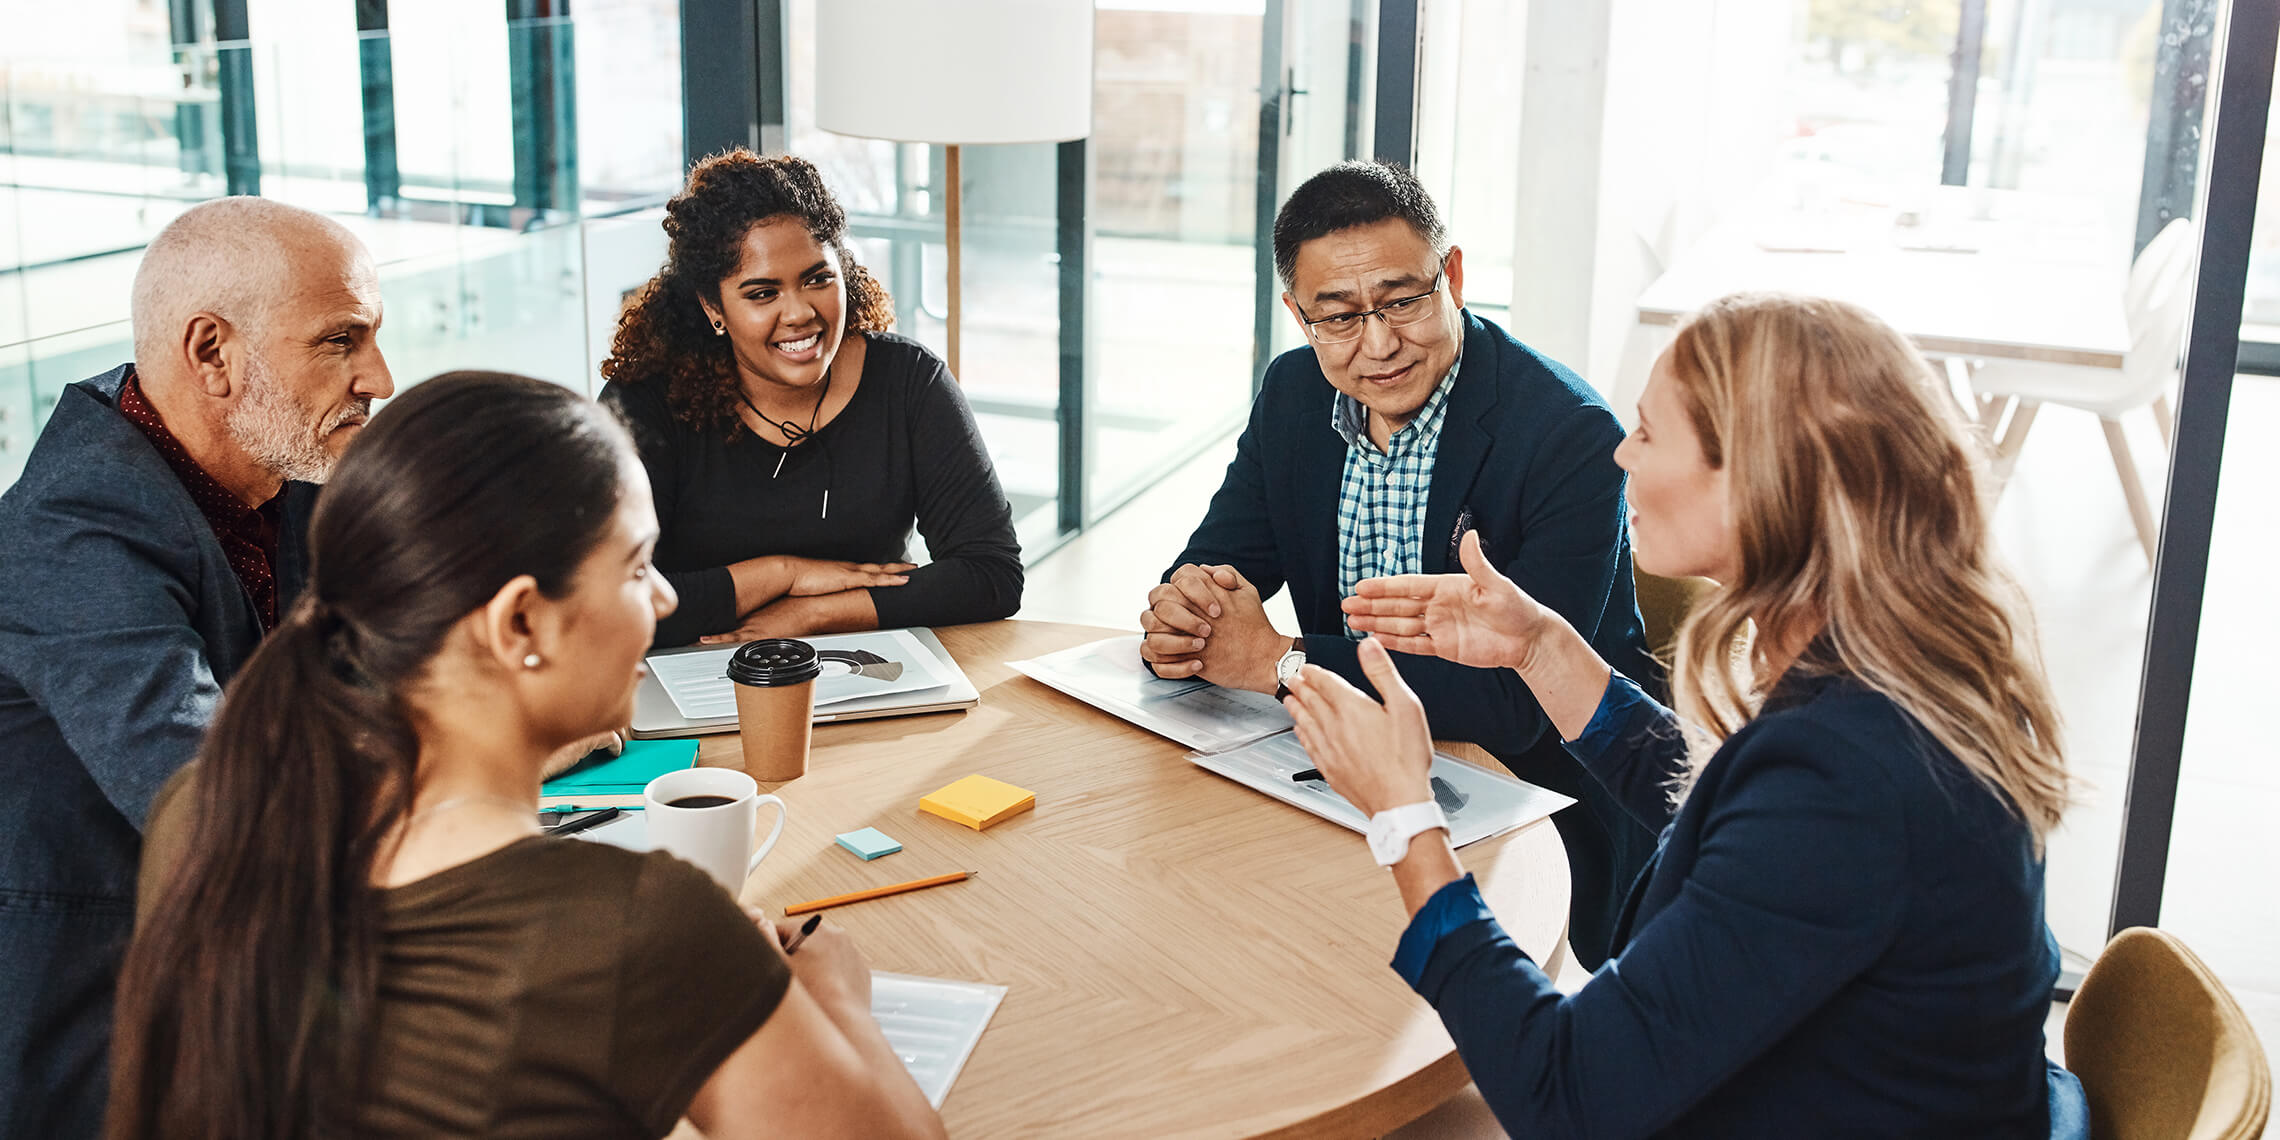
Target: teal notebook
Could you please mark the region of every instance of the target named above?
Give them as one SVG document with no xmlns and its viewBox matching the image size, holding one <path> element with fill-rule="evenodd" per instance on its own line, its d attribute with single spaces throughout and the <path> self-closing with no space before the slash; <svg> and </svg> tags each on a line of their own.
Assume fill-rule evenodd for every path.
<svg viewBox="0 0 2280 1140">
<path fill-rule="evenodd" d="M 542 785 L 542 796 L 607 795 L 640 794 L 651 780 L 668 772 L 691 767 L 696 763 L 698 741 L 681 738 L 677 740 L 631 740 L 620 756 L 585 763 Z"/>
</svg>

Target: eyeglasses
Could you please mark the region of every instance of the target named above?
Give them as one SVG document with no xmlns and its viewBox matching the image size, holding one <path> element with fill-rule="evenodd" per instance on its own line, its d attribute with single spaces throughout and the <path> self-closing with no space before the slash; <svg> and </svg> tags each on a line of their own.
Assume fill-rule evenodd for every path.
<svg viewBox="0 0 2280 1140">
<path fill-rule="evenodd" d="M 1423 293 L 1394 300 L 1372 309 L 1360 312 L 1334 314 L 1319 318 L 1309 318 L 1299 309 L 1299 315 L 1310 336 L 1320 343 L 1341 343 L 1361 337 L 1369 317 L 1376 315 L 1390 328 L 1399 328 L 1419 323 L 1436 312 L 1438 306 L 1428 303 L 1441 290 L 1446 273 L 1437 273 L 1433 287 Z"/>
</svg>

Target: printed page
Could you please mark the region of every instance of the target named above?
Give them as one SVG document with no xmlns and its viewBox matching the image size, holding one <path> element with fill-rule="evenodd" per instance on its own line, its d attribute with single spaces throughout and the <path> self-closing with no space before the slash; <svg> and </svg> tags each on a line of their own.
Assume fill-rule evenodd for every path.
<svg viewBox="0 0 2280 1140">
<path fill-rule="evenodd" d="M 939 1109 L 1006 993 L 1007 987 L 873 971 L 872 1011 L 889 1042 L 935 1108 Z"/>
<path fill-rule="evenodd" d="M 1431 784 L 1434 796 L 1450 822 L 1452 846 L 1461 847 L 1540 819 L 1575 802 L 1572 798 L 1459 760 L 1437 751 L 1432 759 Z M 1294 733 L 1272 736 L 1232 751 L 1189 757 L 1197 765 L 1357 832 L 1366 832 L 1367 818 L 1321 779 L 1294 781 L 1291 776 L 1314 766 Z"/>
<path fill-rule="evenodd" d="M 1096 642 L 1010 665 L 1027 676 L 1145 729 L 1199 751 L 1214 752 L 1234 748 L 1293 727 L 1288 714 L 1270 695 L 1222 688 L 1198 679 L 1168 680 L 1152 677 L 1139 661 L 1139 634 Z"/>
</svg>

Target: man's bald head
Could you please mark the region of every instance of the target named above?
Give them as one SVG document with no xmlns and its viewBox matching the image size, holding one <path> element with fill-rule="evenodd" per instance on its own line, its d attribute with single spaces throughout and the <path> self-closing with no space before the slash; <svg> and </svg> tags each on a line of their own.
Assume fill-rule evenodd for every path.
<svg viewBox="0 0 2280 1140">
<path fill-rule="evenodd" d="M 185 330 L 192 317 L 203 312 L 220 318 L 249 336 L 270 327 L 272 314 L 310 270 L 320 273 L 341 263 L 369 260 L 361 242 L 339 222 L 308 210 L 261 197 L 235 196 L 210 200 L 190 208 L 163 229 L 146 248 L 132 288 L 132 323 L 138 372 L 171 376 L 177 372 Z"/>
<path fill-rule="evenodd" d="M 230 197 L 198 204 L 173 221 L 149 244 L 135 279 L 132 301 L 137 381 L 166 426 L 197 463 L 254 506 L 268 499 L 283 479 L 320 482 L 369 414 L 371 402 L 389 396 L 394 386 L 376 342 L 382 315 L 377 276 L 363 244 L 340 223 L 309 211 L 257 197 Z"/>
</svg>

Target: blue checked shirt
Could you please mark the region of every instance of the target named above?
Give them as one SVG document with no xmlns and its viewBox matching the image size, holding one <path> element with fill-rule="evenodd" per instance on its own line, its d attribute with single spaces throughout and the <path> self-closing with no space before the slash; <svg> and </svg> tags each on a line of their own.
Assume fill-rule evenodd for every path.
<svg viewBox="0 0 2280 1140">
<path fill-rule="evenodd" d="M 1348 444 L 1338 505 L 1339 596 L 1351 596 L 1361 580 L 1372 577 L 1422 573 L 1423 531 L 1435 457 L 1451 391 L 1461 366 L 1461 356 L 1410 422 L 1389 437 L 1386 451 L 1380 452 L 1368 435 L 1368 410 L 1355 398 L 1341 393 L 1332 403 L 1332 427 Z M 1361 637 L 1348 627 L 1348 637 Z"/>
</svg>

